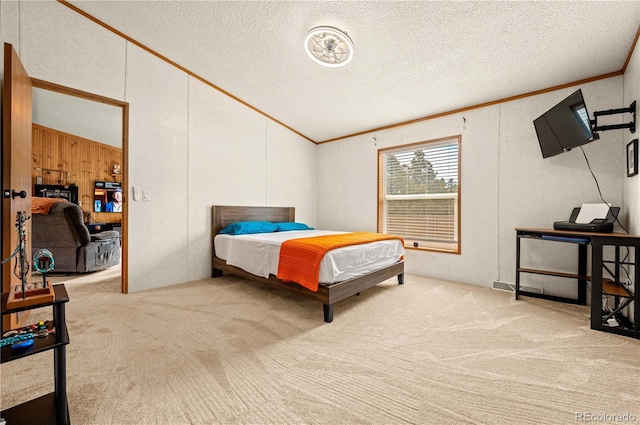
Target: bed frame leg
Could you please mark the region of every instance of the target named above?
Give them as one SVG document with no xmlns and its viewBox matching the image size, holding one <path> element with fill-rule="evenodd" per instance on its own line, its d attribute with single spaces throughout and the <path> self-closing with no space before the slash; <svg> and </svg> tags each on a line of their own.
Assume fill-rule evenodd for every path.
<svg viewBox="0 0 640 425">
<path fill-rule="evenodd" d="M 333 320 L 334 306 L 334 304 L 323 304 L 324 317 L 324 321 L 330 324 Z"/>
<path fill-rule="evenodd" d="M 221 276 L 223 275 L 223 271 L 218 269 L 212 269 L 212 278 L 222 277 Z"/>
<path fill-rule="evenodd" d="M 402 273 L 397 276 L 398 280 L 398 284 L 402 285 L 403 283 L 404 285 L 404 274 Z"/>
</svg>

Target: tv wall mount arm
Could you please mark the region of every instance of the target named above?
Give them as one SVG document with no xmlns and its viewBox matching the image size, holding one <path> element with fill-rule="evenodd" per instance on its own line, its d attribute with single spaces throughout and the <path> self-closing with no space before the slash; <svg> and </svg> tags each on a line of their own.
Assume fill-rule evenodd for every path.
<svg viewBox="0 0 640 425">
<path fill-rule="evenodd" d="M 628 128 L 631 133 L 635 133 L 636 129 L 636 101 L 633 101 L 629 107 L 627 108 L 612 109 L 604 111 L 594 111 L 594 120 L 591 120 L 591 123 L 593 132 L 604 131 L 618 129 L 623 129 Z M 631 122 L 625 124 L 621 124 L 609 125 L 598 126 L 597 121 L 598 116 L 612 115 L 622 113 L 632 113 L 632 118 Z"/>
</svg>

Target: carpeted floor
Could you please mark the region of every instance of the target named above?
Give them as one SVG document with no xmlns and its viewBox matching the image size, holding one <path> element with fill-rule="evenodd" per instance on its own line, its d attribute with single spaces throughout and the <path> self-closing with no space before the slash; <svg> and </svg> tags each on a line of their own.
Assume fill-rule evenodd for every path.
<svg viewBox="0 0 640 425">
<path fill-rule="evenodd" d="M 336 305 L 334 323 L 324 324 L 321 304 L 234 277 L 211 279 L 126 295 L 119 294 L 119 276 L 96 283 L 69 279 L 66 285 L 70 298 L 66 313 L 71 342 L 67 350 L 68 397 L 72 424 L 488 424 L 564 424 L 585 422 L 620 423 L 621 414 L 640 422 L 640 340 L 589 330 L 589 308 L 536 299 L 514 300 L 513 294 L 462 284 L 409 275 L 401 287 L 393 279 Z M 53 355 L 49 352 L 1 365 L 2 409 L 53 391 Z"/>
</svg>

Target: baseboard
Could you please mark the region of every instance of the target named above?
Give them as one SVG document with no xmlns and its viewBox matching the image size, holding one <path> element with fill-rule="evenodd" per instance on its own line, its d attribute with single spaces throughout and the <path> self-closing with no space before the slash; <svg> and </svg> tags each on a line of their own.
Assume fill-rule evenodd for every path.
<svg viewBox="0 0 640 425">
<path fill-rule="evenodd" d="M 492 285 L 492 289 L 497 290 L 508 292 L 515 292 L 515 285 L 516 284 L 502 281 L 493 281 Z M 520 286 L 520 290 L 534 293 L 543 294 L 543 287 L 525 286 Z"/>
</svg>

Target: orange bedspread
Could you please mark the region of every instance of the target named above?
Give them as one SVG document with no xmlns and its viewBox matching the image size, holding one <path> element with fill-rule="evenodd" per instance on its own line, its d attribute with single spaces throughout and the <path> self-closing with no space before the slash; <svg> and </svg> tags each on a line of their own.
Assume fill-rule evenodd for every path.
<svg viewBox="0 0 640 425">
<path fill-rule="evenodd" d="M 382 240 L 397 239 L 402 241 L 402 237 L 391 235 L 367 232 L 350 233 L 293 239 L 285 241 L 281 246 L 277 277 L 285 282 L 295 282 L 313 291 L 318 291 L 318 281 L 321 261 L 325 254 L 331 250 L 351 245 L 363 244 Z"/>
</svg>

